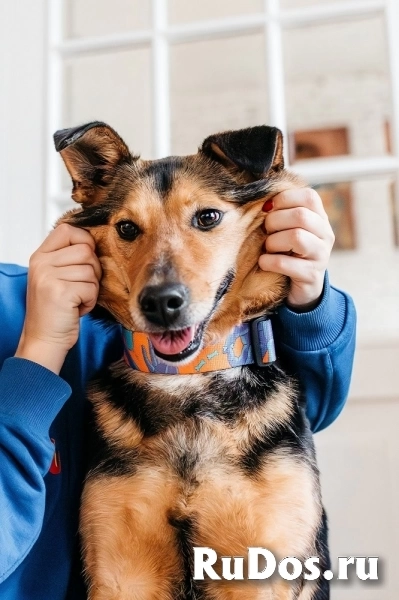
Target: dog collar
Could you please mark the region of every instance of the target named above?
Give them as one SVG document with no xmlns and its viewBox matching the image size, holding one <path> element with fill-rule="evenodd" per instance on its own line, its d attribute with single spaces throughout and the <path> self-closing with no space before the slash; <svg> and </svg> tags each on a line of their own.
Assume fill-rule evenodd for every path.
<svg viewBox="0 0 399 600">
<path fill-rule="evenodd" d="M 276 360 L 274 341 L 270 318 L 261 317 L 235 327 L 226 338 L 215 344 L 202 349 L 192 360 L 177 366 L 164 360 L 156 355 L 152 344 L 148 335 L 142 332 L 130 331 L 123 328 L 124 356 L 126 363 L 134 369 L 142 372 L 164 374 L 195 374 L 223 370 L 235 367 L 253 364 L 264 367 Z"/>
</svg>

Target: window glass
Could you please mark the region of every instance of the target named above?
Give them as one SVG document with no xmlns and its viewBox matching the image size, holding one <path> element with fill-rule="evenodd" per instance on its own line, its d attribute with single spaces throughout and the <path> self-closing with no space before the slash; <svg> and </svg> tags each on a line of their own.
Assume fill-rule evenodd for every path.
<svg viewBox="0 0 399 600">
<path fill-rule="evenodd" d="M 265 42 L 263 34 L 257 34 L 224 39 L 175 45 L 171 49 L 170 63 L 171 67 L 172 151 L 176 154 L 185 154 L 195 152 L 200 142 L 209 134 L 228 129 L 238 129 L 268 122 L 265 56 Z"/>
<path fill-rule="evenodd" d="M 392 211 L 392 196 L 394 181 L 393 175 L 376 178 L 363 178 L 350 184 L 353 213 L 355 217 L 355 233 L 356 249 L 351 251 L 334 251 L 329 264 L 329 273 L 332 284 L 349 292 L 354 298 L 358 315 L 359 327 L 359 340 L 374 339 L 390 339 L 399 337 L 399 313 L 398 309 L 399 287 L 398 253 L 394 251 L 395 243 L 394 221 Z"/>
<path fill-rule="evenodd" d="M 348 146 L 347 153 L 358 156 L 389 154 L 389 126 L 391 119 L 391 104 L 386 37 L 383 18 L 377 17 L 356 21 L 328 24 L 286 30 L 283 34 L 288 128 L 292 136 L 300 132 L 337 129 L 346 130 Z"/>
<path fill-rule="evenodd" d="M 107 0 L 69 0 L 64 3 L 65 7 L 64 20 L 64 35 L 68 38 L 77 38 L 106 35 L 111 34 L 124 33 L 130 30 L 137 30 L 150 28 L 151 24 L 151 5 L 150 0 L 113 0 L 112 3 Z"/>
<path fill-rule="evenodd" d="M 169 0 L 169 19 L 171 23 L 175 24 L 199 20 L 207 20 L 252 13 L 262 12 L 263 8 L 263 4 L 262 0 L 217 0 L 216 2 L 213 0 Z"/>
<path fill-rule="evenodd" d="M 136 50 L 122 51 L 93 56 L 85 56 L 66 61 L 65 70 L 64 128 L 96 120 L 104 121 L 113 127 L 127 143 L 133 153 L 140 153 L 146 158 L 151 157 L 151 90 L 150 49 L 137 49 Z"/>
<path fill-rule="evenodd" d="M 353 200 L 355 191 L 352 183 L 348 182 L 338 183 L 314 186 L 321 197 L 335 235 L 334 251 L 341 250 L 350 250 L 355 248 L 356 244 L 356 240 L 353 215 Z"/>
</svg>

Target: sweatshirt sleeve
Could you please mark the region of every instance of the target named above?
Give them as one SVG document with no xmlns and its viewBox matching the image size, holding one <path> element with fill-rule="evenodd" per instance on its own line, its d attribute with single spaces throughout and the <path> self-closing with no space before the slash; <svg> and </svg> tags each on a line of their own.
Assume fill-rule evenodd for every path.
<svg viewBox="0 0 399 600">
<path fill-rule="evenodd" d="M 55 449 L 49 437 L 49 427 L 71 393 L 70 386 L 62 379 L 40 365 L 24 359 L 16 358 L 8 358 L 0 371 L 0 513 L 1 517 L 0 538 L 0 583 L 23 561 L 38 537 L 42 526 L 45 504 L 45 486 L 43 478 L 49 469 Z"/>
<path fill-rule="evenodd" d="M 275 328 L 278 351 L 285 367 L 290 373 L 298 378 L 305 398 L 307 415 L 313 432 L 324 429 L 338 417 L 346 401 L 348 395 L 353 365 L 356 331 L 356 313 L 352 299 L 345 293 L 331 286 L 326 274 L 323 292 L 320 302 L 314 310 L 303 313 L 297 313 L 284 306 L 279 308 L 275 320 Z"/>
</svg>

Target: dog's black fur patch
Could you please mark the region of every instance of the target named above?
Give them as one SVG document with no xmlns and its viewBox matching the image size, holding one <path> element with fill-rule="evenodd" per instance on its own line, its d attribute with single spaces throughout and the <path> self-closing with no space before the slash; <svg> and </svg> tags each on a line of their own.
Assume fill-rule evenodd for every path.
<svg viewBox="0 0 399 600">
<path fill-rule="evenodd" d="M 108 127 L 108 125 L 103 122 L 95 121 L 84 125 L 56 131 L 53 137 L 54 137 L 55 148 L 57 152 L 60 152 L 69 146 L 73 144 L 82 137 L 90 130 L 97 127 Z"/>
<path fill-rule="evenodd" d="M 171 526 L 175 528 L 177 540 L 183 560 L 183 569 L 186 576 L 176 590 L 174 597 L 177 600 L 185 600 L 189 599 L 196 600 L 202 600 L 203 596 L 198 583 L 193 580 L 194 569 L 193 562 L 193 531 L 195 527 L 195 522 L 193 518 L 182 517 L 170 515 L 168 519 Z"/>
<path fill-rule="evenodd" d="M 281 134 L 277 128 L 273 128 L 262 126 L 259 126 L 237 131 L 233 131 L 212 135 L 205 139 L 201 148 L 204 153 L 214 160 L 223 163 L 224 159 L 215 151 L 214 147 L 219 148 L 226 157 L 241 170 L 252 174 L 254 178 L 258 179 L 265 175 L 271 169 L 275 155 L 278 139 Z M 279 169 L 283 169 L 284 163 L 280 162 Z"/>
<path fill-rule="evenodd" d="M 130 476 L 137 472 L 136 466 L 138 454 L 136 450 L 131 450 L 123 452 L 116 452 L 108 442 L 100 435 L 93 435 L 93 443 L 91 449 L 91 458 L 89 461 L 91 468 L 90 473 L 90 477 L 104 474 L 112 476 Z"/>
<path fill-rule="evenodd" d="M 246 450 L 240 461 L 240 465 L 248 476 L 256 476 L 262 465 L 262 459 L 273 452 L 281 450 L 285 448 L 295 455 L 297 453 L 300 457 L 308 453 L 309 445 L 313 447 L 312 439 L 308 439 L 306 428 L 304 426 L 303 416 L 296 414 L 293 415 L 288 425 L 281 427 L 276 426 L 272 431 L 268 431 L 264 436 L 254 439 L 252 443 Z"/>
<path fill-rule="evenodd" d="M 74 225 L 78 227 L 95 227 L 104 225 L 108 225 L 112 212 L 111 207 L 104 205 L 97 207 L 88 207 L 81 211 L 74 214 L 70 222 Z"/>
<path fill-rule="evenodd" d="M 184 163 L 180 157 L 170 157 L 154 161 L 139 174 L 144 178 L 148 177 L 152 179 L 154 189 L 162 196 L 166 196 L 171 189 L 177 173 L 182 167 Z"/>
</svg>

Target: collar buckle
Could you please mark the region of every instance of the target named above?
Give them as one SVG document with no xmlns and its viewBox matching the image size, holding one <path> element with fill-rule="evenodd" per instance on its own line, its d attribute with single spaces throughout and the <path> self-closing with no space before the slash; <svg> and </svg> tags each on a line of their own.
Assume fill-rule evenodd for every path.
<svg viewBox="0 0 399 600">
<path fill-rule="evenodd" d="M 250 322 L 251 332 L 251 344 L 256 364 L 261 367 L 267 367 L 276 360 L 276 354 L 273 336 L 271 321 L 268 316 L 261 316 Z"/>
</svg>

